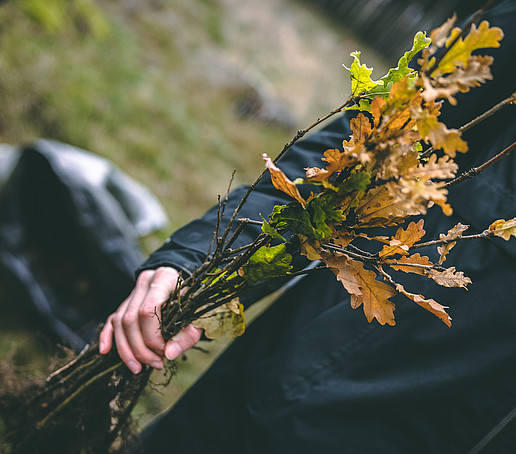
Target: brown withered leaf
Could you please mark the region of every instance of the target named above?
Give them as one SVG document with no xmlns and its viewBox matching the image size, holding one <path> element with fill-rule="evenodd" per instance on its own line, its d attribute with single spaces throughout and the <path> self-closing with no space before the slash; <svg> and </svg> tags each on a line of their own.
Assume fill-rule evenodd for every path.
<svg viewBox="0 0 516 454">
<path fill-rule="evenodd" d="M 298 237 L 300 241 L 300 253 L 305 256 L 311 261 L 320 260 L 321 256 L 320 242 L 316 240 L 312 239 L 298 233 Z"/>
<path fill-rule="evenodd" d="M 379 124 L 381 119 L 381 112 L 382 108 L 386 103 L 385 99 L 381 97 L 376 97 L 372 100 L 371 105 L 371 113 L 373 117 L 374 121 L 374 127 L 378 127 Z"/>
<path fill-rule="evenodd" d="M 418 253 L 409 256 L 403 256 L 395 261 L 386 261 L 394 270 L 398 271 L 402 271 L 406 273 L 413 273 L 425 276 L 429 273 L 426 271 L 434 265 L 427 256 L 422 256 Z"/>
<path fill-rule="evenodd" d="M 370 323 L 374 318 L 382 325 L 387 324 L 391 326 L 395 324 L 394 313 L 395 305 L 388 299 L 396 295 L 396 291 L 390 286 L 375 279 L 377 274 L 372 271 L 364 269 L 362 263 L 351 259 L 343 254 L 335 254 L 323 253 L 322 258 L 326 264 L 336 275 L 338 280 L 340 281 L 351 296 L 351 306 L 355 309 L 363 305 L 364 314 Z"/>
<path fill-rule="evenodd" d="M 273 163 L 271 158 L 265 153 L 263 153 L 262 157 L 265 162 L 265 166 L 269 171 L 271 176 L 272 182 L 275 188 L 285 193 L 296 200 L 305 208 L 306 202 L 301 195 L 296 185 Z"/>
<path fill-rule="evenodd" d="M 359 142 L 363 143 L 371 135 L 372 129 L 371 124 L 368 118 L 364 114 L 360 113 L 358 115 L 350 120 L 350 127 L 352 131 L 355 142 Z"/>
<path fill-rule="evenodd" d="M 387 185 L 394 195 L 398 191 L 405 197 L 400 197 L 404 204 L 407 210 L 419 210 L 419 213 L 426 214 L 427 208 L 431 207 L 434 203 L 440 206 L 445 215 L 451 215 L 453 211 L 451 206 L 447 202 L 447 196 L 448 192 L 443 182 L 436 182 L 427 180 L 423 178 L 416 179 L 400 178 L 397 185 L 390 184 L 391 182 Z"/>
<path fill-rule="evenodd" d="M 366 318 L 370 323 L 375 317 L 380 324 L 395 325 L 394 313 L 395 305 L 388 299 L 396 295 L 396 291 L 390 286 L 380 281 L 376 280 L 377 275 L 373 271 L 364 269 L 362 263 L 357 261 L 352 261 L 352 266 L 357 270 L 356 279 L 360 285 L 361 295 L 352 295 L 352 300 L 354 307 L 358 307 L 363 303 L 363 308 Z"/>
<path fill-rule="evenodd" d="M 346 167 L 350 167 L 358 163 L 358 160 L 356 156 L 351 156 L 350 153 L 344 152 L 337 149 L 329 149 L 324 152 L 324 157 L 321 159 L 329 163 L 324 170 L 316 167 L 308 168 L 306 170 L 306 178 L 312 181 L 325 181 L 330 179 L 335 172 L 339 172 Z"/>
<path fill-rule="evenodd" d="M 355 212 L 360 221 L 360 225 L 365 227 L 382 226 L 397 224 L 409 216 L 418 214 L 421 212 L 412 206 L 408 207 L 404 198 L 400 197 L 389 190 L 388 185 L 384 185 L 369 190 L 359 202 Z"/>
<path fill-rule="evenodd" d="M 361 295 L 362 293 L 356 276 L 357 272 L 356 268 L 351 265 L 351 259 L 346 255 L 338 253 L 334 253 L 322 252 L 321 258 L 327 266 L 329 268 L 335 273 L 338 281 L 342 283 L 347 292 L 352 295 Z"/>
<path fill-rule="evenodd" d="M 453 228 L 448 231 L 446 235 L 444 234 L 440 234 L 440 239 L 443 240 L 457 239 L 461 237 L 463 232 L 469 228 L 469 225 L 465 225 L 461 223 L 457 223 Z M 442 264 L 445 260 L 446 256 L 450 251 L 456 244 L 456 240 L 448 243 L 441 245 L 437 247 L 437 251 L 440 255 L 439 259 L 438 264 Z"/>
<path fill-rule="evenodd" d="M 456 271 L 455 267 L 451 267 L 441 271 L 431 269 L 427 271 L 427 275 L 431 278 L 438 284 L 445 287 L 457 287 L 466 288 L 471 282 L 470 278 L 466 277 L 463 272 Z"/>
<path fill-rule="evenodd" d="M 449 327 L 451 327 L 451 317 L 445 312 L 448 307 L 440 304 L 433 299 L 425 299 L 423 295 L 415 294 L 406 291 L 401 284 L 396 284 L 396 290 L 404 295 L 416 303 L 436 316 L 441 320 Z"/>
<path fill-rule="evenodd" d="M 382 258 L 397 254 L 402 255 L 407 255 L 410 247 L 425 235 L 425 231 L 423 228 L 424 220 L 420 219 L 417 223 L 411 221 L 406 230 L 401 227 L 398 229 L 395 235 L 391 240 L 390 244 L 383 247 L 378 256 Z"/>
<path fill-rule="evenodd" d="M 458 169 L 458 165 L 448 156 L 444 155 L 438 159 L 436 154 L 432 154 L 426 163 L 421 163 L 416 167 L 408 170 L 405 175 L 407 177 L 416 178 L 439 179 L 447 179 L 454 178 Z"/>
<path fill-rule="evenodd" d="M 422 74 L 421 78 L 423 85 L 423 98 L 427 101 L 432 101 L 441 98 L 446 98 L 451 104 L 456 106 L 457 102 L 454 96 L 459 92 L 463 93 L 468 92 L 471 88 L 476 87 L 487 81 L 492 79 L 490 67 L 494 59 L 489 56 L 471 56 L 466 68 L 458 68 L 452 73 L 447 75 L 434 78 L 430 78 Z"/>
<path fill-rule="evenodd" d="M 437 116 L 431 111 L 431 107 L 432 103 L 426 103 L 425 109 L 419 108 L 413 108 L 412 111 L 413 118 L 416 120 L 417 128 L 423 140 L 430 143 L 437 149 L 442 149 L 449 156 L 454 158 L 457 152 L 464 153 L 468 151 L 467 143 L 462 139 L 459 131 L 455 129 L 449 129 L 442 123 L 437 120 Z"/>
<path fill-rule="evenodd" d="M 496 236 L 500 237 L 509 242 L 510 236 L 516 236 L 516 218 L 506 221 L 501 219 L 494 222 L 490 225 L 488 230 L 492 232 Z"/>
</svg>

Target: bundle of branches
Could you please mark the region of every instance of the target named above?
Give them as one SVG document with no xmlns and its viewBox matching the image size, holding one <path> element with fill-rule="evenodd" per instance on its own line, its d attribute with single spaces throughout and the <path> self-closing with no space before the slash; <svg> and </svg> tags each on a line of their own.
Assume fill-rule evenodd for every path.
<svg viewBox="0 0 516 454">
<path fill-rule="evenodd" d="M 438 205 L 446 216 L 453 210 L 447 203 L 447 188 L 484 169 L 512 151 L 515 143 L 478 168 L 457 177 L 456 152 L 465 153 L 468 148 L 460 133 L 516 99 L 515 93 L 460 130 L 448 129 L 439 119 L 442 97 L 454 105 L 457 92 L 465 92 L 491 78 L 492 57 L 472 55 L 476 49 L 499 46 L 503 31 L 483 21 L 477 28 L 472 22 L 462 29 L 455 27 L 453 18 L 427 36 L 421 32 L 415 36 L 413 46 L 385 76 L 376 81 L 371 78 L 372 70 L 360 62 L 360 52 L 354 52 L 351 67 L 352 95 L 344 104 L 296 135 L 274 160 L 263 154 L 266 170 L 249 189 L 227 223 L 223 221 L 227 198 L 219 202 L 219 220 L 207 258 L 193 274 L 180 280 L 169 300 L 164 303 L 159 316 L 164 338 L 169 339 L 190 323 L 205 329 L 207 337 L 214 337 L 221 331 L 231 331 L 234 336 L 242 333 L 244 325 L 240 295 L 279 279 L 289 279 L 308 270 L 293 271 L 292 257 L 301 254 L 334 271 L 337 278 L 351 295 L 352 308 L 362 307 L 368 321 L 375 319 L 381 324 L 395 325 L 393 296 L 401 294 L 434 314 L 447 325 L 452 324 L 445 307 L 434 300 L 407 290 L 392 277 L 391 270 L 414 274 L 447 287 L 466 287 L 471 281 L 462 272 L 444 265 L 448 253 L 458 241 L 496 236 L 506 239 L 516 235 L 516 220 L 496 220 L 481 233 L 465 235 L 468 226 L 459 224 L 431 241 L 420 241 L 425 233 L 423 219 L 405 224 L 416 215 L 425 215 L 431 205 Z M 98 354 L 98 345 L 91 345 L 77 357 L 53 373 L 42 383 L 34 383 L 3 402 L 9 413 L 7 438 L 14 452 L 37 452 L 98 453 L 120 449 L 120 440 L 126 441 L 131 411 L 150 375 L 149 367 L 134 376 L 114 353 L 104 356 Z M 343 148 L 323 151 L 324 168 L 308 168 L 304 178 L 292 182 L 277 166 L 277 161 L 300 137 L 329 117 L 345 110 L 358 110 L 351 122 L 352 136 L 343 140 Z M 268 171 L 275 187 L 292 197 L 291 203 L 275 207 L 267 220 L 239 219 L 240 210 L 258 182 Z M 235 241 L 248 223 L 261 225 L 262 233 L 246 246 L 234 247 Z M 439 259 L 434 261 L 415 250 L 437 245 Z M 391 236 L 378 236 L 374 232 L 378 226 L 396 226 Z M 313 192 L 305 199 L 298 190 L 298 184 L 312 185 Z M 419 71 L 409 68 L 410 59 L 420 52 Z M 366 238 L 371 246 L 368 251 L 356 246 L 356 240 Z"/>
</svg>

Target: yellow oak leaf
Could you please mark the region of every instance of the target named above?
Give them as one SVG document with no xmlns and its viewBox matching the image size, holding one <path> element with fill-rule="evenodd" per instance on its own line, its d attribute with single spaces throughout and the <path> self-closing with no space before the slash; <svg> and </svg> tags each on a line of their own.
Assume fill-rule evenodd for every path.
<svg viewBox="0 0 516 454">
<path fill-rule="evenodd" d="M 275 165 L 270 157 L 266 153 L 262 153 L 262 158 L 264 159 L 266 168 L 269 170 L 271 176 L 272 182 L 275 188 L 285 193 L 296 200 L 304 207 L 306 206 L 306 202 L 300 193 L 296 185 Z"/>
<path fill-rule="evenodd" d="M 384 246 L 379 255 L 380 258 L 391 256 L 396 254 L 407 255 L 410 247 L 425 235 L 425 231 L 423 228 L 424 220 L 420 219 L 417 223 L 411 221 L 406 230 L 400 227 L 391 241 L 389 245 Z"/>
<path fill-rule="evenodd" d="M 477 28 L 474 23 L 465 38 L 459 38 L 453 45 L 446 54 L 432 74 L 434 76 L 453 72 L 458 67 L 465 67 L 473 51 L 484 48 L 496 48 L 500 46 L 500 42 L 504 35 L 502 30 L 497 27 L 490 27 L 488 21 L 483 20 Z M 446 42 L 446 47 L 450 46 L 457 36 L 461 33 L 461 29 L 454 29 Z"/>
<path fill-rule="evenodd" d="M 376 280 L 377 275 L 373 271 L 364 269 L 362 263 L 357 261 L 352 261 L 352 265 L 357 271 L 356 277 L 361 291 L 361 295 L 352 295 L 352 304 L 354 308 L 358 307 L 363 303 L 363 309 L 367 319 L 370 323 L 374 318 L 381 324 L 395 325 L 394 313 L 395 305 L 388 299 L 396 295 L 396 291 L 390 286 L 380 281 Z"/>
<path fill-rule="evenodd" d="M 204 314 L 191 323 L 198 328 L 203 329 L 207 338 L 211 339 L 215 339 L 227 334 L 233 337 L 237 337 L 243 334 L 245 330 L 245 320 L 243 306 L 236 297 L 235 299 Z"/>
<path fill-rule="evenodd" d="M 516 236 L 516 218 L 506 221 L 501 219 L 494 222 L 490 225 L 488 230 L 496 236 L 500 237 L 509 242 L 510 236 Z"/>
<path fill-rule="evenodd" d="M 440 304 L 433 299 L 425 299 L 423 295 L 415 294 L 406 291 L 401 284 L 396 284 L 396 290 L 404 295 L 416 303 L 436 316 L 441 320 L 449 327 L 451 327 L 451 318 L 445 310 L 449 308 Z"/>
</svg>

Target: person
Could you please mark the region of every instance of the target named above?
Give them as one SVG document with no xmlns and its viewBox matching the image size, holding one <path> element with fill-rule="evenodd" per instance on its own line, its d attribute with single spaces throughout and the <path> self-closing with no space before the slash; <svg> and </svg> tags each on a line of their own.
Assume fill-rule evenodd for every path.
<svg viewBox="0 0 516 454">
<path fill-rule="evenodd" d="M 514 306 L 516 250 L 513 243 L 495 239 L 463 242 L 453 250 L 453 261 L 473 282 L 469 291 L 439 287 L 426 280 L 402 276 L 403 285 L 449 306 L 453 321 L 451 329 L 411 302 L 395 297 L 397 326 L 391 327 L 367 322 L 361 310 L 351 310 L 348 295 L 329 270 L 306 276 L 284 294 L 236 340 L 205 374 L 168 413 L 160 417 L 142 433 L 137 452 L 158 452 L 166 447 L 176 453 L 326 453 L 514 453 L 516 444 L 516 310 Z M 115 313 L 110 315 L 99 337 L 101 353 L 108 353 L 115 343 L 120 357 L 134 373 L 140 372 L 142 363 L 160 369 L 164 358 L 175 359 L 198 342 L 202 332 L 191 325 L 166 344 L 160 336 L 157 318 L 150 316 L 174 288 L 179 271 L 190 272 L 201 263 L 209 245 L 216 218 L 216 208 L 179 230 L 139 268 L 136 287 Z M 471 226 L 471 231 L 480 232 L 496 219 L 513 217 L 516 210 L 516 161 L 513 154 L 475 178 L 450 188 L 450 200 L 455 212 L 449 218 L 433 208 L 424 219 L 428 238 L 434 238 L 460 221 Z M 506 31 L 502 47 L 492 51 L 494 81 L 459 98 L 458 106 L 447 108 L 444 123 L 457 128 L 514 92 L 512 68 L 515 46 L 516 3 L 512 0 L 505 0 L 491 10 L 487 19 Z M 465 134 L 471 151 L 457 159 L 463 171 L 482 163 L 514 141 L 516 118 L 511 107 Z M 306 166 L 320 166 L 321 151 L 338 147 L 349 134 L 349 115 L 343 115 L 321 130 L 296 143 L 279 164 L 292 179 L 301 174 Z M 261 182 L 246 205 L 241 216 L 255 218 L 285 201 L 268 179 Z M 245 187 L 232 192 L 227 212 L 240 200 Z M 241 240 L 243 244 L 257 234 L 257 227 L 249 226 Z M 249 306 L 259 294 L 244 301 Z"/>
</svg>

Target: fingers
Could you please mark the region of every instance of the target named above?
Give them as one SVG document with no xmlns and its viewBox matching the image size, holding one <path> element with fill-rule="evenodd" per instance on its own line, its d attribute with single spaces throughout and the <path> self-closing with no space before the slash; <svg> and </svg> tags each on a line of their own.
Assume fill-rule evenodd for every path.
<svg viewBox="0 0 516 454">
<path fill-rule="evenodd" d="M 103 355 L 111 350 L 114 337 L 119 356 L 133 373 L 139 373 L 144 363 L 160 370 L 163 366 L 162 358 L 165 345 L 159 327 L 159 319 L 161 306 L 168 298 L 175 288 L 179 274 L 174 268 L 165 267 L 155 270 L 149 270 L 142 272 L 138 278 L 135 288 L 131 294 L 114 313 L 109 316 L 99 336 L 99 350 Z"/>
<path fill-rule="evenodd" d="M 165 357 L 170 360 L 174 360 L 180 356 L 189 349 L 197 344 L 201 338 L 202 330 L 192 325 L 188 325 L 188 326 L 184 328 L 172 339 L 166 344 L 165 349 Z"/>
</svg>

